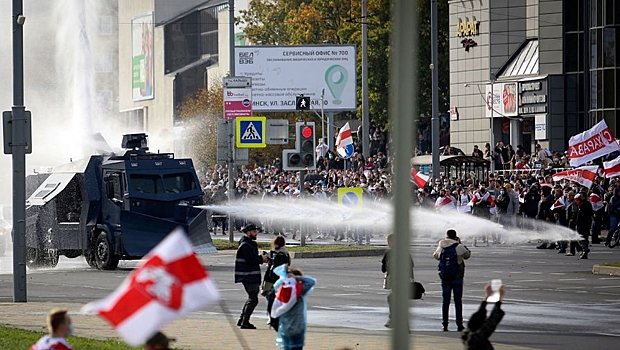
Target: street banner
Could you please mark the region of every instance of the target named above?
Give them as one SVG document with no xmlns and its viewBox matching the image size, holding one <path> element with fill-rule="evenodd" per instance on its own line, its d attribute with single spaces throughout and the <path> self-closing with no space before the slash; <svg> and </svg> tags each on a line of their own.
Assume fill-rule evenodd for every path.
<svg viewBox="0 0 620 350">
<path fill-rule="evenodd" d="M 563 179 L 566 179 L 577 183 L 588 188 L 590 188 L 597 175 L 598 166 L 584 166 L 578 168 L 565 171 L 557 173 L 552 176 L 553 181 L 559 181 Z"/>
<path fill-rule="evenodd" d="M 620 150 L 620 146 L 616 141 L 614 136 L 604 120 L 602 120 L 590 129 L 582 133 L 572 136 L 569 141 L 568 154 L 570 161 L 570 165 L 575 167 L 586 163 L 597 158 L 613 152 Z"/>
</svg>

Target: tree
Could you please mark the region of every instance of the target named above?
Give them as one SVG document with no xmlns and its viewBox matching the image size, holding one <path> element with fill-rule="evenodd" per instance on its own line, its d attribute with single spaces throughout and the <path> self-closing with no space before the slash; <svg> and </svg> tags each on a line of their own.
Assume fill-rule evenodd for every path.
<svg viewBox="0 0 620 350">
<path fill-rule="evenodd" d="M 217 136 L 218 120 L 223 118 L 223 86 L 222 79 L 214 79 L 210 85 L 209 89 L 201 89 L 193 96 L 186 99 L 178 108 L 179 114 L 187 132 L 191 156 L 196 163 L 196 168 L 213 168 L 217 161 Z M 249 162 L 251 167 L 258 166 L 265 166 L 271 164 L 276 157 L 281 157 L 282 149 L 294 147 L 294 140 L 292 146 L 290 141 L 288 145 L 269 145 L 266 149 L 249 149 Z M 289 125 L 294 125 L 296 116 L 294 113 L 272 113 L 269 118 L 278 119 L 289 119 Z"/>
<path fill-rule="evenodd" d="M 250 0 L 248 11 L 242 11 L 236 23 L 245 24 L 244 33 L 251 42 L 267 45 L 293 45 L 320 44 L 326 41 L 335 44 L 354 44 L 357 48 L 357 84 L 358 112 L 361 112 L 361 24 L 366 22 L 368 31 L 368 62 L 369 112 L 374 123 L 385 123 L 387 119 L 389 68 L 391 22 L 391 2 L 387 0 L 367 0 L 367 18 L 361 18 L 361 0 L 352 1 L 320 0 L 293 1 L 287 0 Z M 430 59 L 430 0 L 420 0 L 418 9 L 420 26 L 419 37 L 419 46 L 413 49 L 419 53 L 418 71 L 419 87 L 418 99 L 419 103 L 419 113 L 431 115 L 431 73 L 429 69 Z M 446 111 L 449 105 L 448 6 L 446 1 L 439 1 L 438 5 L 439 51 L 439 111 Z"/>
<path fill-rule="evenodd" d="M 212 167 L 216 164 L 217 150 L 217 135 L 218 119 L 223 118 L 223 84 L 212 83 L 209 89 L 201 89 L 193 96 L 186 99 L 178 108 L 179 114 L 187 132 L 189 133 L 188 138 L 190 146 L 190 154 L 196 163 L 196 167 L 204 167 L 208 168 Z"/>
</svg>

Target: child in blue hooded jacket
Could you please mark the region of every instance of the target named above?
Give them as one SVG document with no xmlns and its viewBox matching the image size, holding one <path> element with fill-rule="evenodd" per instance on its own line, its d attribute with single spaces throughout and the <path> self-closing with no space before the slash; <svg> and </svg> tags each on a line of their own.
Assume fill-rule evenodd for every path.
<svg viewBox="0 0 620 350">
<path fill-rule="evenodd" d="M 271 312 L 271 316 L 275 318 L 279 318 L 279 326 L 277 334 L 276 343 L 279 349 L 286 350 L 301 350 L 305 344 L 305 339 L 307 324 L 307 310 L 305 298 L 313 289 L 317 279 L 307 276 L 303 276 L 302 270 L 282 265 L 273 270 L 280 278 L 274 285 L 274 290 L 278 291 Z"/>
</svg>

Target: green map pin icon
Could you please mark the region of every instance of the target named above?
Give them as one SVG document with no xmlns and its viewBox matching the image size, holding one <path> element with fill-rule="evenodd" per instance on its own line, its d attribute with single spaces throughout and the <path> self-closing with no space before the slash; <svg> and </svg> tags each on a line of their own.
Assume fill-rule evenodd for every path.
<svg viewBox="0 0 620 350">
<path fill-rule="evenodd" d="M 343 67 L 339 65 L 334 65 L 329 67 L 326 71 L 325 76 L 325 80 L 328 87 L 335 100 L 331 101 L 336 105 L 340 105 L 342 102 L 340 99 L 348 78 L 348 74 L 347 70 Z"/>
</svg>

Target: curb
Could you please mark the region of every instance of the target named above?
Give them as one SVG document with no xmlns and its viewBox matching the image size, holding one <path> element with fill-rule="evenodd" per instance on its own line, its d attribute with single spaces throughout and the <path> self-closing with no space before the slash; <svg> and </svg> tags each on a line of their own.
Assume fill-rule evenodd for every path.
<svg viewBox="0 0 620 350">
<path fill-rule="evenodd" d="M 346 250 L 329 251 L 313 252 L 290 252 L 291 258 L 295 259 L 306 258 L 323 258 L 346 257 L 353 257 L 376 256 L 380 256 L 384 254 L 387 250 L 386 248 L 377 248 L 373 249 Z"/>
<path fill-rule="evenodd" d="M 594 265 L 592 269 L 592 274 L 610 275 L 613 276 L 620 276 L 620 268 L 618 267 L 607 266 L 599 265 Z"/>
<path fill-rule="evenodd" d="M 349 257 L 363 257 L 382 256 L 387 250 L 387 248 L 372 248 L 370 249 L 340 250 L 331 251 L 309 252 L 289 252 L 292 259 L 317 258 L 326 258 Z M 236 254 L 236 250 L 221 250 L 217 253 L 224 254 Z"/>
</svg>

